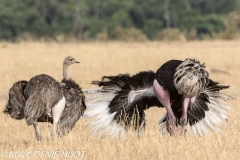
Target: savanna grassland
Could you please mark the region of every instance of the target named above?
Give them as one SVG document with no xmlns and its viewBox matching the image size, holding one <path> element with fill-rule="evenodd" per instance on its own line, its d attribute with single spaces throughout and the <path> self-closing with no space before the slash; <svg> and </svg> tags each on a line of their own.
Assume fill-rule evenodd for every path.
<svg viewBox="0 0 240 160">
<path fill-rule="evenodd" d="M 30 42 L 13 44 L 4 42 L 0 43 L 0 111 L 0 159 L 13 159 L 11 152 L 16 152 L 16 159 L 106 159 L 122 159 L 127 160 L 138 159 L 142 160 L 147 159 L 183 159 L 187 160 L 198 159 L 214 159 L 223 160 L 240 159 L 240 132 L 240 106 L 239 102 L 240 96 L 240 41 L 205 41 L 203 42 L 176 42 L 172 43 L 162 42 L 130 43 L 114 42 L 68 43 L 64 44 L 50 43 L 36 43 Z M 67 135 L 59 140 L 50 138 L 51 124 L 44 123 L 40 123 L 40 129 L 42 133 L 43 139 L 40 143 L 35 138 L 35 133 L 32 126 L 27 126 L 25 120 L 17 121 L 2 113 L 2 111 L 8 99 L 8 91 L 12 84 L 19 80 L 27 80 L 36 75 L 44 73 L 50 75 L 60 81 L 62 77 L 62 64 L 63 58 L 69 54 L 81 62 L 80 64 L 69 67 L 69 76 L 81 85 L 82 89 L 92 88 L 91 81 L 100 79 L 104 75 L 116 75 L 122 73 L 127 73 L 134 74 L 140 71 L 147 70 L 151 70 L 156 71 L 161 64 L 170 59 L 184 59 L 188 57 L 196 58 L 205 63 L 210 74 L 210 78 L 223 84 L 232 86 L 223 92 L 233 97 L 229 102 L 231 109 L 228 114 L 229 118 L 228 122 L 223 122 L 222 127 L 222 132 L 216 133 L 209 132 L 206 136 L 200 137 L 192 136 L 175 138 L 168 136 L 162 136 L 159 130 L 158 121 L 165 112 L 165 109 L 150 108 L 146 113 L 147 124 L 146 129 L 140 138 L 130 132 L 127 139 L 105 137 L 101 139 L 98 137 L 90 134 L 90 129 L 83 127 L 88 119 L 80 119 L 73 130 Z M 44 151 L 51 151 L 56 153 L 49 157 L 46 155 Z M 212 72 L 212 70 L 227 71 L 228 75 L 220 72 Z M 67 153 L 75 153 L 75 157 L 70 154 Z M 79 154 L 85 153 L 83 157 Z"/>
</svg>

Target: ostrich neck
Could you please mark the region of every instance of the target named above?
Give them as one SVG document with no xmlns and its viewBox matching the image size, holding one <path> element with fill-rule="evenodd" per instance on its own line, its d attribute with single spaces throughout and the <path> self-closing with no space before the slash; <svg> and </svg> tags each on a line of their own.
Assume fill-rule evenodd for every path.
<svg viewBox="0 0 240 160">
<path fill-rule="evenodd" d="M 68 66 L 67 65 L 63 63 L 63 78 L 67 79 L 68 81 L 68 77 L 67 72 Z"/>
</svg>

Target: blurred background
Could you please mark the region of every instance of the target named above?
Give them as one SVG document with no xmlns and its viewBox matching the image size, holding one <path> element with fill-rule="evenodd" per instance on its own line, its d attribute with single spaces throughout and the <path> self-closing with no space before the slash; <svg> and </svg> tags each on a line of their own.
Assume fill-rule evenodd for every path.
<svg viewBox="0 0 240 160">
<path fill-rule="evenodd" d="M 21 41 L 57 41 L 61 42 L 76 41 L 91 41 L 95 40 L 102 41 L 116 40 L 127 41 L 151 41 L 155 40 L 180 41 L 222 39 L 238 39 L 240 34 L 240 0 L 33 0 L 0 0 L 0 40 L 16 42 Z"/>
</svg>

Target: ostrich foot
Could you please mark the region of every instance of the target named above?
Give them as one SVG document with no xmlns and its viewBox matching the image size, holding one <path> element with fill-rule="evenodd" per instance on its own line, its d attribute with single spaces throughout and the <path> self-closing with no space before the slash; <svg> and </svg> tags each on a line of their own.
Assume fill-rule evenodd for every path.
<svg viewBox="0 0 240 160">
<path fill-rule="evenodd" d="M 36 134 L 36 136 L 35 136 L 38 141 L 41 141 L 42 139 L 41 135 Z"/>
<path fill-rule="evenodd" d="M 186 131 L 186 129 L 181 127 L 182 126 L 177 126 L 179 127 L 176 127 L 174 134 L 174 136 L 178 137 L 183 136 L 185 135 Z"/>
<path fill-rule="evenodd" d="M 169 116 L 168 115 L 166 125 L 168 133 L 169 132 L 171 136 L 174 136 L 176 127 L 176 120 L 175 116 Z"/>
<path fill-rule="evenodd" d="M 187 117 L 182 117 L 180 120 L 180 125 L 182 128 L 186 128 L 185 127 L 187 124 Z"/>
<path fill-rule="evenodd" d="M 176 118 L 172 116 L 168 116 L 167 119 L 166 126 L 167 124 L 167 129 L 171 136 L 184 136 L 186 132 L 186 130 L 187 118 L 181 118 L 180 121 L 180 126 L 177 127 L 176 124 Z"/>
<path fill-rule="evenodd" d="M 187 118 L 188 117 L 182 117 L 180 120 L 180 128 L 179 126 L 180 130 L 179 136 L 180 135 L 182 136 L 185 135 L 186 131 L 187 119 Z"/>
</svg>

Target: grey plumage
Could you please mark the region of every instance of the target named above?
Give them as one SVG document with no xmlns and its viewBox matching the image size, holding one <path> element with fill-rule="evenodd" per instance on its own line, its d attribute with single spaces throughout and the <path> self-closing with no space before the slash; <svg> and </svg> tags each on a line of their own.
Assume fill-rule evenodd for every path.
<svg viewBox="0 0 240 160">
<path fill-rule="evenodd" d="M 61 83 L 60 83 L 50 76 L 43 74 L 35 76 L 28 81 L 18 81 L 10 88 L 9 93 L 9 99 L 3 113 L 10 114 L 12 118 L 17 119 L 21 119 L 25 118 L 28 125 L 33 125 L 35 129 L 36 133 L 36 138 L 41 141 L 41 136 L 40 131 L 38 127 L 37 122 L 48 122 L 53 123 L 52 135 L 59 134 L 63 135 L 67 133 L 74 127 L 75 123 L 79 120 L 83 113 L 86 108 L 85 103 L 85 99 L 84 95 L 81 90 L 80 86 L 74 81 L 72 79 L 68 79 L 67 74 L 67 70 L 68 66 L 75 63 L 80 63 L 70 56 L 69 56 L 64 59 L 63 66 L 63 75 L 64 77 Z M 57 131 L 57 126 L 59 122 L 59 131 Z"/>
<path fill-rule="evenodd" d="M 58 81 L 47 75 L 43 74 L 34 77 L 29 80 L 31 81 L 28 82 L 24 91 L 24 95 L 27 101 L 26 102 L 24 109 L 24 113 L 27 125 L 32 125 L 35 120 L 36 119 L 40 119 L 44 122 L 48 122 L 48 119 L 52 120 L 51 111 L 52 107 L 53 107 L 63 98 L 63 94 L 62 89 Z"/>
<path fill-rule="evenodd" d="M 25 105 L 26 101 L 23 92 L 27 84 L 27 81 L 26 81 L 22 80 L 24 81 L 19 81 L 13 84 L 9 91 L 9 97 L 8 102 L 5 107 L 4 112 L 4 113 L 8 114 L 13 118 L 17 120 L 20 120 L 24 118 L 24 114 L 23 109 Z"/>
<path fill-rule="evenodd" d="M 64 135 L 65 134 L 71 131 L 74 126 L 76 123 L 81 117 L 86 109 L 85 99 L 85 95 L 83 94 L 82 90 L 78 84 L 73 80 L 72 79 L 68 79 L 62 78 L 64 79 L 60 82 L 65 84 L 63 90 L 64 96 L 66 99 L 66 103 L 65 108 L 60 119 L 59 125 L 60 133 Z"/>
</svg>

